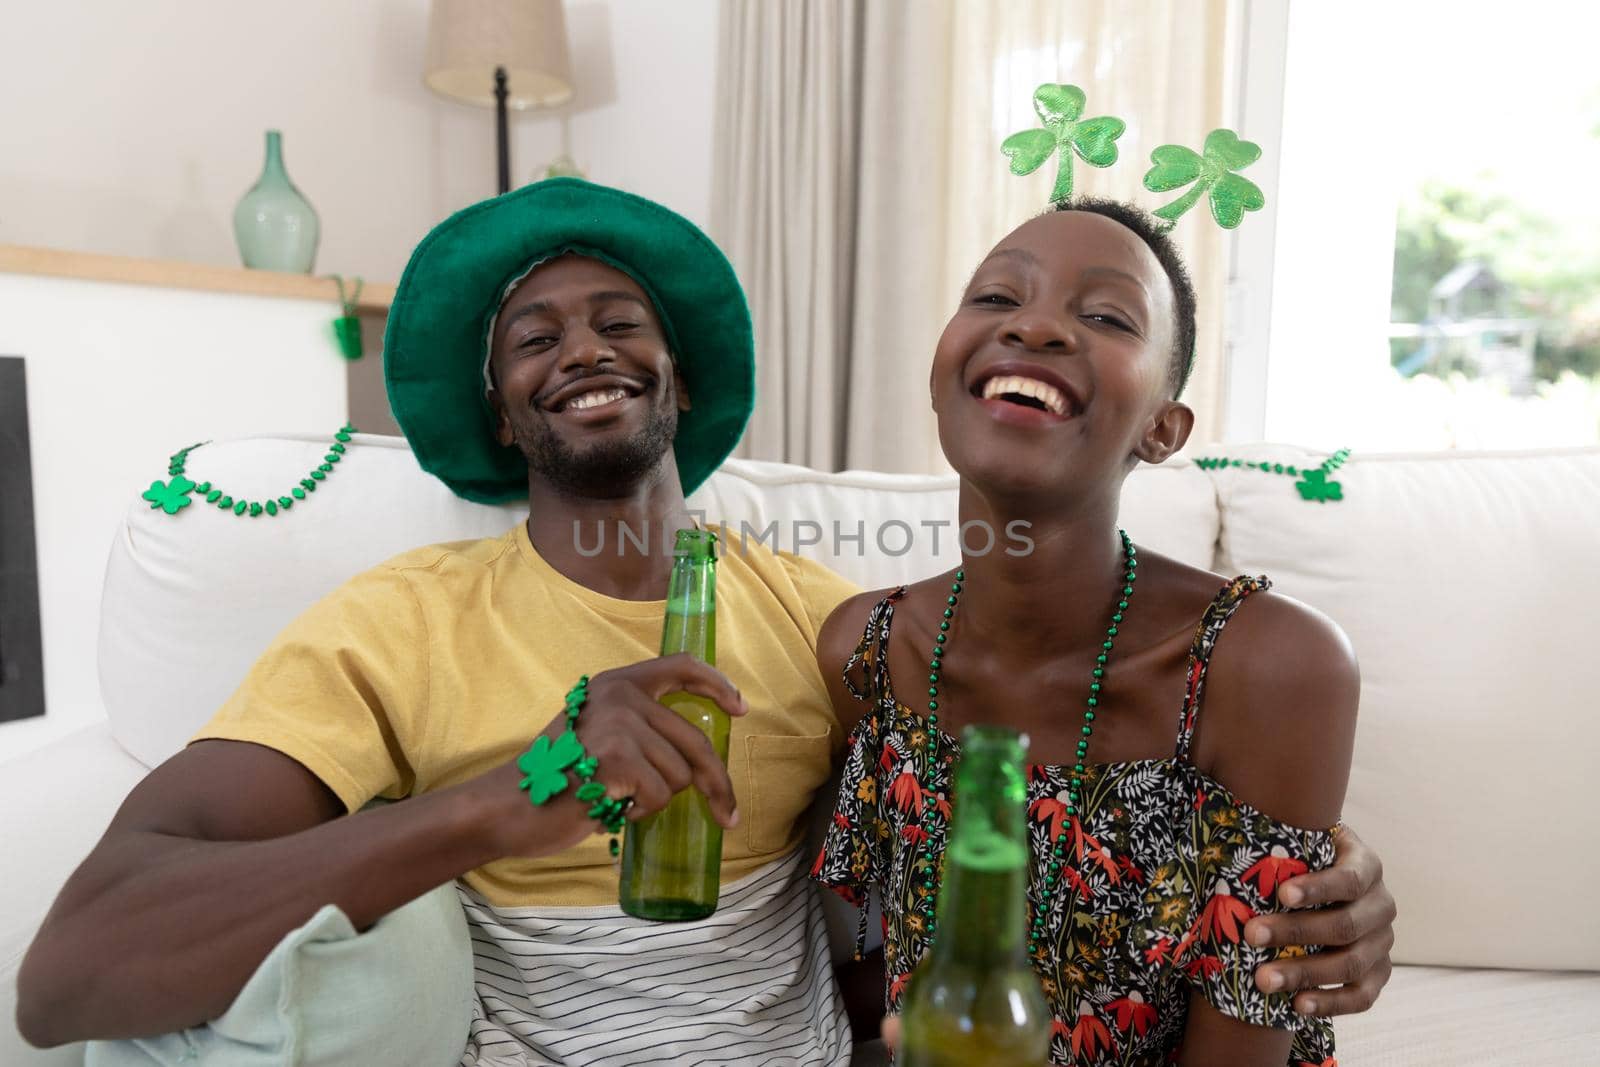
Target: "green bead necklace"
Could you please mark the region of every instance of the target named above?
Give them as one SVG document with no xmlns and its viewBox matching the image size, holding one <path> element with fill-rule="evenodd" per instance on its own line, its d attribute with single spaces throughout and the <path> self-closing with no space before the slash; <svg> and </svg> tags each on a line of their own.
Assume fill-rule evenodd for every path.
<svg viewBox="0 0 1600 1067">
<path fill-rule="evenodd" d="M 1194 459 L 1195 465 L 1204 470 L 1224 469 L 1229 467 L 1256 470 L 1263 472 L 1290 476 L 1302 479 L 1294 484 L 1304 501 L 1313 502 L 1339 501 L 1343 499 L 1342 483 L 1328 480 L 1330 475 L 1345 463 L 1350 454 L 1350 449 L 1340 449 L 1316 468 L 1299 469 L 1292 465 L 1262 461 L 1248 461 L 1226 457 L 1207 457 Z"/>
<path fill-rule="evenodd" d="M 1068 788 L 1067 816 L 1076 816 L 1081 808 L 1082 776 L 1085 772 L 1087 753 L 1111 652 L 1130 603 L 1137 575 L 1137 556 L 1135 547 L 1126 532 L 1119 528 L 1125 566 L 1120 594 L 1092 673 L 1074 765 Z M 952 583 L 929 663 L 928 710 L 925 761 L 930 770 L 934 764 L 938 726 L 938 689 L 948 642 L 948 635 L 965 581 L 964 570 L 957 569 Z M 935 928 L 935 878 L 938 862 L 928 821 L 934 805 L 924 805 L 924 914 L 930 942 Z M 1056 841 L 1040 898 L 1046 900 L 1055 888 L 1056 880 L 1066 861 L 1065 834 Z M 1044 931 L 1045 910 L 1036 909 L 1027 939 L 1030 956 L 1035 954 Z"/>
<path fill-rule="evenodd" d="M 258 517 L 263 514 L 273 518 L 281 511 L 288 511 L 297 500 L 302 500 L 333 472 L 344 455 L 356 429 L 348 423 L 336 433 L 322 462 L 285 495 L 263 501 L 237 499 L 212 485 L 210 481 L 196 483 L 184 475 L 189 453 L 209 442 L 201 442 L 182 449 L 169 458 L 169 482 L 154 481 L 141 496 L 154 509 L 159 509 L 170 515 L 175 515 L 199 498 L 223 511 L 230 511 L 236 516 Z"/>
</svg>

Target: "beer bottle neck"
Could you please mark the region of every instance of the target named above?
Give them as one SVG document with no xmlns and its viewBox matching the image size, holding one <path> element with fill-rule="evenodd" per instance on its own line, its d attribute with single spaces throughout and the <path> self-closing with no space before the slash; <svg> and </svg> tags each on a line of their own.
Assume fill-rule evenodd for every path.
<svg viewBox="0 0 1600 1067">
<path fill-rule="evenodd" d="M 707 664 L 715 664 L 715 575 L 714 536 L 708 531 L 679 531 L 669 583 L 661 649 L 662 656 L 686 651 Z"/>
<path fill-rule="evenodd" d="M 1027 899 L 1027 872 L 1025 864 L 1014 869 L 995 871 L 963 863 L 947 853 L 937 912 L 937 934 L 933 951 L 935 958 L 988 968 L 1026 964 Z"/>
<path fill-rule="evenodd" d="M 953 813 L 939 894 L 934 958 L 992 968 L 1026 963 L 1027 891 L 1029 860 L 1025 810 L 1026 793 L 1021 744 L 1011 738 L 974 744 L 972 731 L 957 771 Z"/>
</svg>

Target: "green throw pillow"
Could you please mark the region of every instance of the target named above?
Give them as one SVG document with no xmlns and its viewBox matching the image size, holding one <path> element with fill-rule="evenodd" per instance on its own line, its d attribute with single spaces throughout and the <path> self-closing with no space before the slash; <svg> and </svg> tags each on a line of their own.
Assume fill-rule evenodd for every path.
<svg viewBox="0 0 1600 1067">
<path fill-rule="evenodd" d="M 309 922 L 286 936 L 255 972 L 227 1011 L 208 1025 L 155 1038 L 89 1043 L 84 1067 L 316 1067 L 456 1067 L 465 1046 L 474 998 L 472 950 L 463 911 L 453 882 L 445 884 L 388 915 L 361 935 L 336 905 L 325 906 Z"/>
</svg>

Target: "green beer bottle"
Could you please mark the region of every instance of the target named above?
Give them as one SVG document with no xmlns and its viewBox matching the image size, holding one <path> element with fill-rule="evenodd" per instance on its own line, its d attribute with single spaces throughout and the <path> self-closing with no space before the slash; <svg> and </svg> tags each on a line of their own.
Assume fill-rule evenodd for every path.
<svg viewBox="0 0 1600 1067">
<path fill-rule="evenodd" d="M 961 760 L 956 770 L 952 818 L 946 849 L 933 946 L 910 979 L 902 1007 L 902 1044 L 896 1061 L 902 1067 L 1032 1067 L 1049 1063 L 1052 1016 L 1026 952 L 1029 851 L 1026 829 L 1025 737 L 1010 728 L 971 725 L 963 732 Z"/>
<path fill-rule="evenodd" d="M 723 830 L 713 817 L 704 794 L 692 786 L 677 793 L 662 811 L 627 825 L 621 861 L 620 905 L 627 914 L 658 921 L 689 921 L 713 914 L 718 903 Z M 709 665 L 715 665 L 715 533 L 694 529 L 677 531 L 660 655 L 687 652 Z M 679 691 L 661 698 L 663 703 L 707 735 L 719 757 L 727 763 L 730 717 L 711 700 Z"/>
</svg>

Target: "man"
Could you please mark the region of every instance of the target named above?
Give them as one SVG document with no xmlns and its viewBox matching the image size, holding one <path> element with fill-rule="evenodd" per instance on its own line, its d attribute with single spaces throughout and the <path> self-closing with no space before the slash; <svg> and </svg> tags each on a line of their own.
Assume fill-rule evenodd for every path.
<svg viewBox="0 0 1600 1067">
<path fill-rule="evenodd" d="M 135 790 L 48 915 L 19 975 L 19 1025 L 34 1044 L 171 1032 L 219 1016 L 282 937 L 333 902 L 361 929 L 436 886 L 456 878 L 474 938 L 477 1002 L 463 1064 L 656 1063 L 700 1058 L 762 1063 L 781 1053 L 808 1063 L 847 1064 L 851 1036 L 829 971 L 821 916 L 798 850 L 802 817 L 843 739 L 813 661 L 820 623 L 853 589 L 824 568 L 781 553 L 725 553 L 719 568 L 719 672 L 684 657 L 654 658 L 671 558 L 661 533 L 693 522 L 683 499 L 733 450 L 753 404 L 752 334 L 742 292 L 722 254 L 689 222 L 649 201 L 577 180 L 557 178 L 464 210 L 434 229 L 414 254 L 394 298 L 385 350 L 391 404 L 421 464 L 465 498 L 488 502 L 528 498 L 529 519 L 498 539 L 417 549 L 353 579 L 286 629 L 204 731 Z M 727 829 L 720 911 L 700 924 L 650 925 L 619 913 L 615 867 L 573 790 L 539 806 L 520 790 L 516 758 L 537 734 L 562 728 L 561 697 L 582 673 L 593 676 L 577 730 L 610 797 L 631 799 L 630 819 L 656 810 L 692 783 Z M 1292 988 L 1359 980 L 1326 996 L 1324 1010 L 1360 1009 L 1386 980 L 1389 904 L 1370 853 L 1353 844 L 1335 870 L 1299 881 L 1308 902 L 1355 900 L 1339 911 L 1263 920 L 1277 941 L 1354 943 L 1280 975 Z M 736 717 L 728 767 L 656 698 L 680 689 L 706 695 Z M 649 540 L 618 555 L 591 547 L 621 524 Z M 375 797 L 407 801 L 362 811 Z"/>
</svg>

